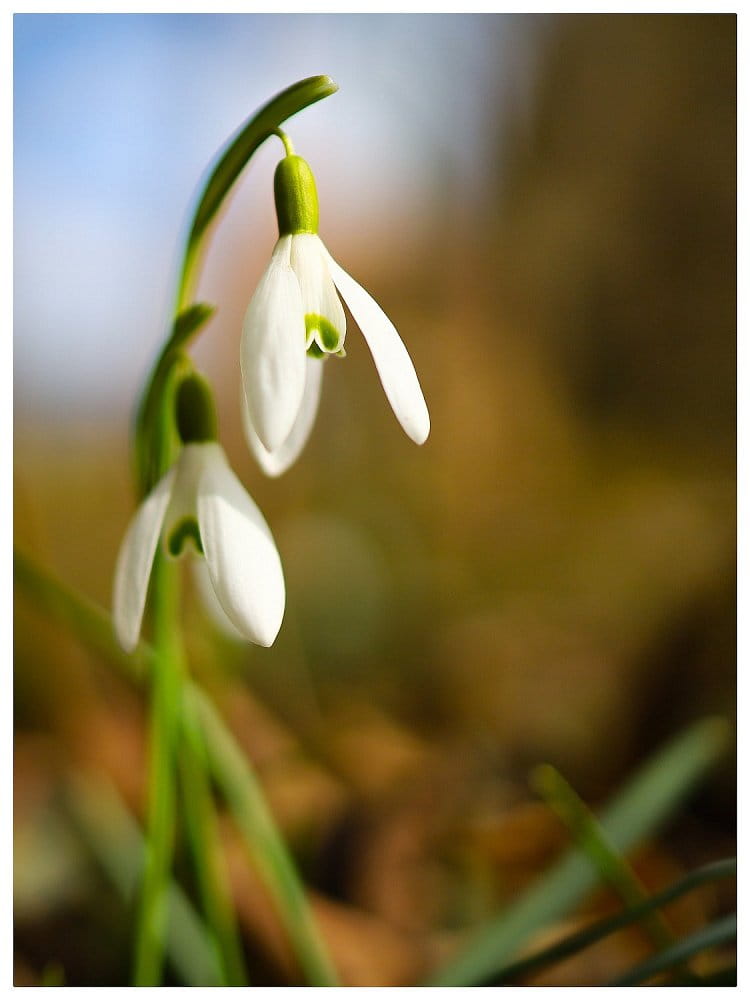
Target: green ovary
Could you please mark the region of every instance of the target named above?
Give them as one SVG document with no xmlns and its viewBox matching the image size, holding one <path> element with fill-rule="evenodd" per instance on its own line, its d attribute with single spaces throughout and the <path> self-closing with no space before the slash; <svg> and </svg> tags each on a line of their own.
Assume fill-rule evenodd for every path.
<svg viewBox="0 0 750 1000">
<path fill-rule="evenodd" d="M 183 552 L 186 542 L 191 541 L 198 553 L 203 554 L 203 548 L 197 521 L 193 518 L 184 518 L 178 522 L 170 533 L 166 540 L 167 549 L 170 555 L 176 558 L 180 556 Z"/>
<path fill-rule="evenodd" d="M 330 321 L 321 315 L 308 313 L 305 317 L 306 334 L 308 339 L 312 336 L 312 341 L 308 349 L 308 353 L 315 357 L 321 357 L 325 354 L 338 352 L 341 348 L 342 337 Z"/>
</svg>

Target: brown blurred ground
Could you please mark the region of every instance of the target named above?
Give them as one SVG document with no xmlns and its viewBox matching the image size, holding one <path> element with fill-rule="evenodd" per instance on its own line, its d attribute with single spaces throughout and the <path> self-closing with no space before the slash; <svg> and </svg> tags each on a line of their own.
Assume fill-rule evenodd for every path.
<svg viewBox="0 0 750 1000">
<path fill-rule="evenodd" d="M 340 966 L 354 984 L 412 983 L 452 946 L 452 932 L 492 912 L 552 861 L 565 838 L 525 788 L 527 766 L 545 759 L 557 764 L 585 798 L 597 802 L 661 739 L 698 714 L 735 712 L 736 19 L 729 16 L 606 16 L 537 19 L 536 77 L 526 112 L 485 97 L 501 151 L 481 228 L 468 230 L 458 203 L 426 223 L 423 250 L 400 260 L 389 247 L 361 247 L 361 258 L 345 262 L 395 319 L 416 364 L 432 415 L 432 437 L 417 451 L 396 427 L 358 332 L 349 332 L 346 362 L 330 362 L 315 436 L 303 458 L 282 481 L 261 481 L 240 436 L 237 400 L 237 327 L 249 290 L 228 272 L 221 313 L 200 352 L 221 390 L 221 432 L 233 464 L 270 520 L 281 551 L 288 584 L 287 617 L 272 651 L 234 647 L 216 635 L 200 611 L 185 617 L 197 671 L 211 686 L 267 784 L 271 802 L 320 895 L 319 909 Z M 60 819 L 58 791 L 69 768 L 106 771 L 134 811 L 143 808 L 143 702 L 88 654 L 19 598 L 16 623 L 17 943 L 21 967 L 34 981 L 51 961 L 63 962 L 69 982 L 117 982 L 127 975 L 127 922 L 92 871 L 84 849 Z M 54 428 L 16 424 L 16 537 L 38 560 L 105 605 L 114 559 L 132 504 L 122 428 L 75 428 L 62 419 Z M 735 787 L 729 766 L 664 841 L 641 859 L 649 886 L 665 885 L 684 867 L 732 850 Z M 290 981 L 294 973 L 228 828 L 238 902 L 253 953 L 268 981 Z M 642 955 L 643 941 L 624 940 L 564 982 L 600 982 Z M 97 907 L 117 926 L 103 960 L 79 963 L 75 933 L 59 934 L 60 923 L 98 941 Z M 689 930 L 718 904 L 708 897 L 678 918 Z"/>
</svg>

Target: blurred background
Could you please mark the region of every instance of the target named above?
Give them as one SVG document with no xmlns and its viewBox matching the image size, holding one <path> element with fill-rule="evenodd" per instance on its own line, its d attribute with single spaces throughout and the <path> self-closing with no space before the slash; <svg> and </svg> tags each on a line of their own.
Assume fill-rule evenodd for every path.
<svg viewBox="0 0 750 1000">
<path fill-rule="evenodd" d="M 271 177 L 282 147 L 273 139 L 252 160 L 215 231 L 197 296 L 220 307 L 193 350 L 219 395 L 221 438 L 234 468 L 264 511 L 281 551 L 288 587 L 285 626 L 271 651 L 237 644 L 218 632 L 187 582 L 185 622 L 194 671 L 209 687 L 264 782 L 271 804 L 315 894 L 316 908 L 344 979 L 355 985 L 413 984 L 453 947 L 456 934 L 504 905 L 557 856 L 566 834 L 528 790 L 529 767 L 550 760 L 594 806 L 666 737 L 697 716 L 735 712 L 736 20 L 734 16 L 385 15 L 16 15 L 14 53 L 15 537 L 21 550 L 70 586 L 108 607 L 114 559 L 134 505 L 129 446 L 135 401 L 165 333 L 180 248 L 200 179 L 218 149 L 252 111 L 296 79 L 331 74 L 341 91 L 288 122 L 288 132 L 317 175 L 323 241 L 392 317 L 414 360 L 432 416 L 432 435 L 421 449 L 407 440 L 390 411 L 360 332 L 350 320 L 345 361 L 328 363 L 316 432 L 300 461 L 279 481 L 266 480 L 252 462 L 240 427 L 238 354 L 242 316 L 276 239 Z M 145 786 L 144 698 L 19 590 L 15 620 L 16 982 L 126 983 L 131 918 L 102 873 L 62 790 L 83 775 L 101 811 L 114 799 L 142 818 Z M 692 865 L 734 850 L 734 773 L 729 763 L 661 838 L 638 855 L 639 873 L 653 889 Z M 256 982 L 294 982 L 289 957 L 229 827 L 226 849 Z M 633 931 L 590 964 L 559 966 L 556 982 L 581 984 L 630 962 L 644 944 Z M 693 927 L 724 902 L 703 896 L 678 917 Z"/>
</svg>

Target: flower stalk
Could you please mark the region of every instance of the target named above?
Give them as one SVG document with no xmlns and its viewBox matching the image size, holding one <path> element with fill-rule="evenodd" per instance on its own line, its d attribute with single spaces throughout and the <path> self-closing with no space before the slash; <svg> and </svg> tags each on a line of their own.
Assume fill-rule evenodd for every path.
<svg viewBox="0 0 750 1000">
<path fill-rule="evenodd" d="M 126 622 L 127 644 L 136 646 L 147 585 L 151 575 L 151 609 L 155 661 L 152 673 L 148 800 L 144 878 L 137 923 L 133 979 L 136 985 L 158 985 L 162 977 L 166 939 L 167 905 L 176 823 L 178 751 L 182 762 L 183 802 L 206 916 L 211 924 L 228 985 L 246 981 L 239 939 L 222 871 L 218 865 L 215 807 L 205 773 L 200 724 L 180 725 L 180 713 L 185 707 L 187 670 L 178 619 L 178 579 L 175 566 L 156 548 L 163 521 L 169 514 L 169 503 L 183 503 L 194 494 L 178 489 L 180 468 L 170 473 L 182 443 L 175 408 L 180 381 L 191 367 L 183 349 L 213 314 L 213 307 L 192 302 L 209 227 L 235 181 L 257 148 L 291 115 L 338 89 L 329 77 L 313 77 L 292 86 L 269 102 L 242 127 L 217 161 L 204 188 L 189 231 L 177 286 L 171 331 L 155 363 L 139 404 L 135 432 L 135 461 L 139 495 L 152 505 L 146 513 L 139 512 L 141 532 L 125 556 L 120 579 L 138 579 L 133 608 L 120 598 L 120 623 Z M 282 848 L 283 866 L 273 851 L 261 861 L 295 948 L 310 981 L 320 985 L 336 985 L 336 977 L 314 928 L 298 875 Z M 239 495 L 222 470 L 221 489 L 230 489 L 232 502 L 217 511 L 216 494 L 221 502 L 221 490 L 201 491 L 202 474 L 196 486 L 199 528 L 213 539 L 214 559 L 225 559 L 222 528 Z M 241 590 L 233 584 L 217 596 L 226 598 L 231 619 L 245 612 Z M 204 456 L 218 444 L 188 444 Z M 254 545 L 262 533 L 251 511 Z M 265 839 L 266 849 L 276 846 L 273 837 Z M 214 481 L 218 469 L 212 450 Z M 276 613 L 264 611 L 265 622 Z M 149 535 L 144 543 L 143 522 Z M 279 588 L 271 586 L 272 599 Z"/>
<path fill-rule="evenodd" d="M 314 920 L 293 861 L 265 801 L 261 785 L 235 738 L 208 696 L 196 681 L 187 676 L 184 680 L 184 709 L 180 721 L 186 743 L 192 740 L 194 727 L 198 727 L 205 747 L 207 767 L 242 835 L 248 855 L 254 862 L 290 939 L 305 981 L 313 986 L 338 986 L 336 974 Z M 128 656 L 114 639 L 111 619 L 107 611 L 39 567 L 22 553 L 16 550 L 14 560 L 14 579 L 24 590 L 49 609 L 50 613 L 90 648 L 97 651 L 119 668 L 123 676 L 136 683 L 153 682 L 158 662 L 154 647 L 141 638 L 133 654 Z"/>
<path fill-rule="evenodd" d="M 170 453 L 159 449 L 160 442 L 152 440 L 151 429 L 172 367 L 179 358 L 179 352 L 198 331 L 212 314 L 213 306 L 191 305 L 207 240 L 209 228 L 238 177 L 260 145 L 278 130 L 281 124 L 294 114 L 336 92 L 338 85 L 329 76 L 317 76 L 300 81 L 278 94 L 245 123 L 220 155 L 205 184 L 189 229 L 178 280 L 173 309 L 173 329 L 158 357 L 141 399 L 136 420 L 136 460 L 140 497 L 144 496 L 170 465 Z"/>
<path fill-rule="evenodd" d="M 161 982 L 165 948 L 168 894 L 173 855 L 176 818 L 176 792 L 174 780 L 174 763 L 179 721 L 183 664 L 181 644 L 176 623 L 177 579 L 164 558 L 159 555 L 153 570 L 153 595 L 158 614 L 154 614 L 154 647 L 156 651 L 155 668 L 152 673 L 148 795 L 145 863 L 142 892 L 137 923 L 133 981 L 135 986 L 154 986 Z"/>
<path fill-rule="evenodd" d="M 218 965 L 221 969 L 225 986 L 246 986 L 249 981 L 243 953 L 240 934 L 232 901 L 227 872 L 223 863 L 217 818 L 213 802 L 207 768 L 205 741 L 200 726 L 192 724 L 185 727 L 179 766 L 183 798 L 186 804 L 186 821 L 204 913 L 211 932 Z M 188 717 L 193 711 L 191 701 L 185 696 L 182 710 Z"/>
</svg>

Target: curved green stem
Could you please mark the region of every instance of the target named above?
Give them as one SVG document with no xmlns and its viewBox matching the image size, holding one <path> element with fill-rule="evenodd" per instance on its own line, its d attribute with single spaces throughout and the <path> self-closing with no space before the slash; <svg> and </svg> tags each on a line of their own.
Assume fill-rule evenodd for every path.
<svg viewBox="0 0 750 1000">
<path fill-rule="evenodd" d="M 328 76 L 315 76 L 299 81 L 278 94 L 243 124 L 220 155 L 207 180 L 194 215 L 189 234 L 177 291 L 175 312 L 181 311 L 191 296 L 202 251 L 202 241 L 208 228 L 234 183 L 258 147 L 290 117 L 316 102 L 335 93 L 339 86 Z"/>
<path fill-rule="evenodd" d="M 182 663 L 179 633 L 173 626 L 177 597 L 177 583 L 173 569 L 158 552 L 153 569 L 152 583 L 155 608 L 154 623 L 154 645 L 156 653 L 152 681 L 149 775 L 145 863 L 143 885 L 137 922 L 133 984 L 140 986 L 159 985 L 162 975 L 166 935 L 167 906 L 174 845 L 175 813 L 174 757 L 178 727 Z"/>
<path fill-rule="evenodd" d="M 278 94 L 247 121 L 229 142 L 212 169 L 204 186 L 190 227 L 176 290 L 172 330 L 154 365 L 139 406 L 136 419 L 136 462 L 141 496 L 146 494 L 171 464 L 173 451 L 153 436 L 154 419 L 162 410 L 162 399 L 172 366 L 179 357 L 179 352 L 212 314 L 214 307 L 191 304 L 210 226 L 238 177 L 260 145 L 288 118 L 314 103 L 336 92 L 337 86 L 329 76 L 317 76 L 300 81 Z"/>
<path fill-rule="evenodd" d="M 286 156 L 294 156 L 294 147 L 291 138 L 281 129 L 279 128 L 274 130 L 274 134 L 280 139 L 284 146 Z"/>
<path fill-rule="evenodd" d="M 207 772 L 205 741 L 199 726 L 191 719 L 194 709 L 191 698 L 183 697 L 183 719 L 191 722 L 181 727 L 182 740 L 179 764 L 187 826 L 203 908 L 208 926 L 212 929 L 217 960 L 222 971 L 225 985 L 234 986 L 247 985 L 249 981 L 238 927 L 232 904 L 227 873 L 222 863 L 221 848 L 216 813 Z"/>
</svg>

